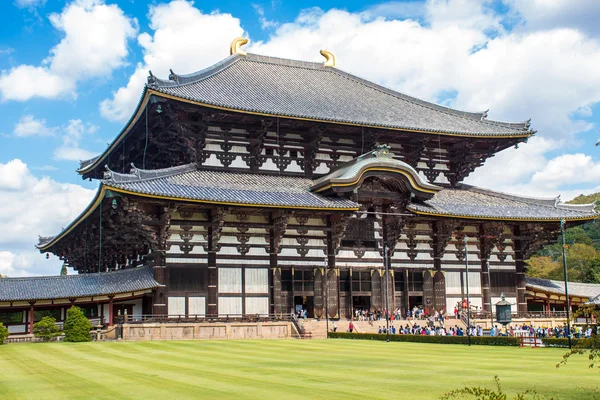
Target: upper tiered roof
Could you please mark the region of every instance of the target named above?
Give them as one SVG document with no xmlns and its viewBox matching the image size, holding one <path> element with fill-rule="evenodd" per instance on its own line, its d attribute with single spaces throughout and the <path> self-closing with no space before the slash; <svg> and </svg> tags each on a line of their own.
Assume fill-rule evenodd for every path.
<svg viewBox="0 0 600 400">
<path fill-rule="evenodd" d="M 188 75 L 171 74 L 168 80 L 162 80 L 150 75 L 148 86 L 151 90 L 178 98 L 225 109 L 258 114 L 329 122 L 431 133 L 438 133 L 469 136 L 530 136 L 529 122 L 509 123 L 487 120 L 487 112 L 464 112 L 425 101 L 392 90 L 333 67 L 327 67 L 320 63 L 299 61 L 251 54 L 244 55 L 235 54 L 204 70 Z"/>
<path fill-rule="evenodd" d="M 122 131 L 102 154 L 89 160 L 82 161 L 78 172 L 85 174 L 101 165 L 141 117 L 152 96 L 180 101 L 214 109 L 239 113 L 299 120 L 457 137 L 485 139 L 524 139 L 534 134 L 528 121 L 511 123 L 487 120 L 487 111 L 477 112 L 466 112 L 439 105 L 403 94 L 335 68 L 333 62 L 318 63 L 292 60 L 245 53 L 237 49 L 232 51 L 232 55 L 218 63 L 195 73 L 184 75 L 171 72 L 169 79 L 160 79 L 151 73 L 136 110 Z M 330 56 L 330 52 L 321 52 Z"/>
</svg>

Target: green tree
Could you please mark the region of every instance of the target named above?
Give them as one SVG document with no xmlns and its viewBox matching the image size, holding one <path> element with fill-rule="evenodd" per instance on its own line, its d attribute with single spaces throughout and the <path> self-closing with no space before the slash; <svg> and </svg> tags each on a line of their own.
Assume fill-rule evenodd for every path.
<svg viewBox="0 0 600 400">
<path fill-rule="evenodd" d="M 0 322 L 0 344 L 1 346 L 9 335 L 9 332 L 7 328 Z"/>
<path fill-rule="evenodd" d="M 60 275 L 63 276 L 69 275 L 68 274 L 66 263 L 63 263 L 63 264 L 61 268 Z"/>
<path fill-rule="evenodd" d="M 48 341 L 60 334 L 57 325 L 56 327 L 56 322 L 55 318 L 47 316 L 41 319 L 41 320 L 34 324 L 33 328 L 33 332 L 35 336 L 41 338 L 45 341 Z"/>
<path fill-rule="evenodd" d="M 65 342 L 81 342 L 92 341 L 89 333 L 92 328 L 92 324 L 85 316 L 82 310 L 79 307 L 73 306 L 67 310 L 67 317 L 64 324 Z"/>
<path fill-rule="evenodd" d="M 549 256 L 534 256 L 526 261 L 529 267 L 527 273 L 529 276 L 548 279 L 561 279 L 563 274 L 562 265 L 557 261 L 553 260 L 553 258 Z"/>
</svg>

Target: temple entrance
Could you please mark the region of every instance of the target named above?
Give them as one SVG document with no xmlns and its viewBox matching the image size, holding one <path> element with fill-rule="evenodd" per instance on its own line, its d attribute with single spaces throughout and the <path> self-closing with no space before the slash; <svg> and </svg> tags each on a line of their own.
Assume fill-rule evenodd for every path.
<svg viewBox="0 0 600 400">
<path fill-rule="evenodd" d="M 409 308 L 411 311 L 412 313 L 412 309 L 416 306 L 416 307 L 420 307 L 424 306 L 423 301 L 423 296 L 409 296 Z"/>
<path fill-rule="evenodd" d="M 306 314 L 307 318 L 314 318 L 314 296 L 294 296 L 294 311 L 297 316 L 300 310 L 306 310 Z"/>
<path fill-rule="evenodd" d="M 353 305 L 353 309 L 362 311 L 363 310 L 370 310 L 371 306 L 371 297 L 369 296 L 353 296 L 352 299 Z"/>
</svg>

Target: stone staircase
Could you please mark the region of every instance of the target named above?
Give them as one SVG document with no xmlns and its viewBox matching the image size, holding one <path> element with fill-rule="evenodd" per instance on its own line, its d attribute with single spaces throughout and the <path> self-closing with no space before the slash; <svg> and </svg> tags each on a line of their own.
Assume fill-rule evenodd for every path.
<svg viewBox="0 0 600 400">
<path fill-rule="evenodd" d="M 302 339 L 327 339 L 327 328 L 325 320 L 307 319 L 299 319 L 297 323 L 299 328 L 297 338 Z M 333 325 L 330 321 L 330 327 Z"/>
</svg>

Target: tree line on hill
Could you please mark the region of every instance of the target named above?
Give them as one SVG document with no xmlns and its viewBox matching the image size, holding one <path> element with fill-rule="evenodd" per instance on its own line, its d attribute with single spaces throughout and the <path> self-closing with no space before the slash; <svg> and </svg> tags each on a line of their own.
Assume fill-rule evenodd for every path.
<svg viewBox="0 0 600 400">
<path fill-rule="evenodd" d="M 568 272 L 568 280 L 572 282 L 595 283 L 600 283 L 600 221 L 590 221 L 574 228 L 566 229 L 565 234 L 566 249 Z M 562 254 L 562 239 L 560 235 L 555 242 L 544 247 L 527 261 L 529 276 L 549 279 L 564 280 Z M 589 195 L 581 195 L 566 203 L 573 204 L 588 204 L 595 201 L 600 202 L 600 192 Z M 599 209 L 597 204 L 596 209 Z"/>
</svg>

